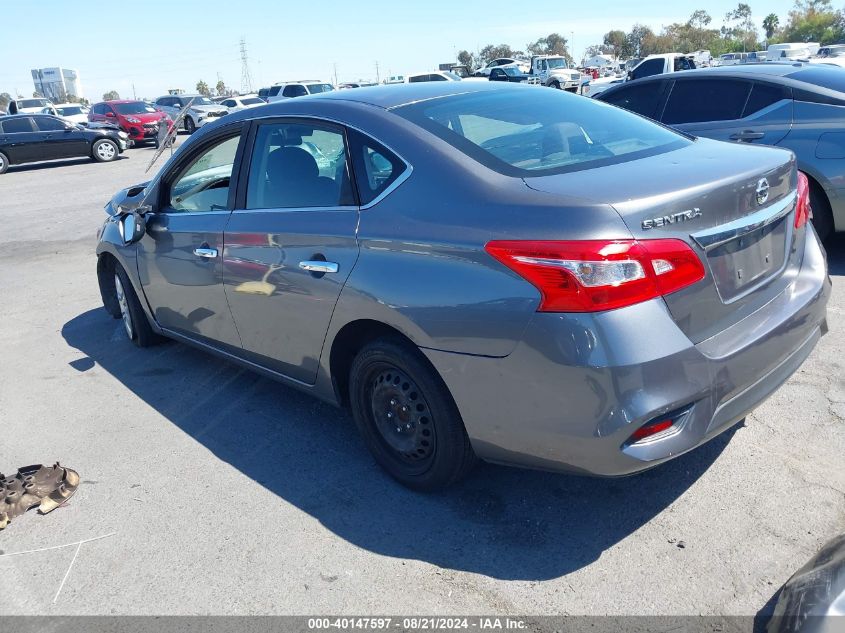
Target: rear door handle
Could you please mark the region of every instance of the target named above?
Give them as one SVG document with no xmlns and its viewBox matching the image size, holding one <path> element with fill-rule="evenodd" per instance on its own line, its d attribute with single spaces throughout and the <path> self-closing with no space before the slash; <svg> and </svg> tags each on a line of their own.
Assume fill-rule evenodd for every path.
<svg viewBox="0 0 845 633">
<path fill-rule="evenodd" d="M 734 134 L 729 137 L 732 140 L 743 141 L 758 140 L 764 138 L 765 133 L 751 130 L 746 130 Z"/>
<path fill-rule="evenodd" d="M 319 260 L 306 260 L 299 263 L 300 268 L 311 272 L 324 273 L 337 273 L 339 269 L 338 263 Z"/>
<path fill-rule="evenodd" d="M 216 258 L 218 255 L 218 250 L 214 248 L 200 247 L 193 250 L 195 255 L 200 257 L 207 258 Z"/>
</svg>

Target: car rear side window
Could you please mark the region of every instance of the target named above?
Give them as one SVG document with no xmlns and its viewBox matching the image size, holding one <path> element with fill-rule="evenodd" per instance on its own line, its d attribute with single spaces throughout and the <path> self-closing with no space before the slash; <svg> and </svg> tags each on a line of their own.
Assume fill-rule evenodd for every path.
<svg viewBox="0 0 845 633">
<path fill-rule="evenodd" d="M 630 84 L 611 91 L 598 97 L 600 100 L 650 118 L 656 118 L 658 105 L 661 99 L 663 82 L 657 80 L 643 84 Z"/>
<path fill-rule="evenodd" d="M 755 82 L 753 86 L 742 115 L 743 118 L 750 116 L 784 99 L 791 98 L 788 89 L 782 86 L 767 83 Z"/>
<path fill-rule="evenodd" d="M 695 80 L 676 80 L 663 113 L 662 121 L 667 124 L 678 124 L 702 122 L 735 120 L 741 118 L 750 90 L 750 83 L 738 80 L 699 79 Z"/>
<path fill-rule="evenodd" d="M 603 103 L 555 90 L 534 90 L 515 86 L 510 89 L 503 88 L 422 101 L 392 109 L 398 114 L 436 135 L 479 162 L 504 174 L 523 177 L 545 175 L 603 166 L 661 153 L 682 147 L 691 141 L 669 130 L 628 112 Z"/>
<path fill-rule="evenodd" d="M 663 71 L 665 63 L 663 58 L 654 58 L 656 59 L 646 60 L 640 63 L 631 73 L 631 79 L 638 79 L 654 75 L 661 74 Z"/>
<path fill-rule="evenodd" d="M 68 128 L 62 123 L 62 122 L 56 119 L 47 117 L 35 117 L 34 120 L 39 131 L 47 132 L 48 131 L 62 131 Z"/>
<path fill-rule="evenodd" d="M 18 133 L 25 133 L 34 131 L 31 117 L 11 117 L 2 121 L 2 131 L 7 134 Z"/>
<path fill-rule="evenodd" d="M 357 132 L 351 132 L 351 138 L 353 165 L 355 171 L 357 187 L 361 206 L 369 204 L 394 184 L 408 168 L 402 160 L 389 150 L 374 140 Z"/>
<path fill-rule="evenodd" d="M 346 157 L 346 145 L 342 129 L 327 125 L 316 125 L 301 123 L 267 123 L 259 126 L 255 139 L 246 194 L 246 209 L 335 207 L 355 204 Z"/>
</svg>

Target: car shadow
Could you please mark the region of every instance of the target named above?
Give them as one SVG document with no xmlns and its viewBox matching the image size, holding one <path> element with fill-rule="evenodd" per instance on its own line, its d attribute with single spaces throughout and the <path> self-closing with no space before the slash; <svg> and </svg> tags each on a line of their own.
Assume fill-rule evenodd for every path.
<svg viewBox="0 0 845 633">
<path fill-rule="evenodd" d="M 66 323 L 61 331 L 65 341 L 87 356 L 71 365 L 81 373 L 99 365 L 155 410 L 217 456 L 288 503 L 311 515 L 329 530 L 350 543 L 380 555 L 424 561 L 442 568 L 472 572 L 498 579 L 539 580 L 561 577 L 596 561 L 603 552 L 650 521 L 687 490 L 709 468 L 730 441 L 735 428 L 690 453 L 645 473 L 623 479 L 600 479 L 530 471 L 482 464 L 461 484 L 439 494 L 413 493 L 393 481 L 376 466 L 357 435 L 349 413 L 186 345 L 169 342 L 158 348 L 140 350 L 119 334 L 120 325 L 101 308 L 83 313 Z"/>
<path fill-rule="evenodd" d="M 7 173 L 27 172 L 59 167 L 66 167 L 84 164 L 90 164 L 96 162 L 92 159 L 87 157 L 79 157 L 81 158 L 55 160 L 35 163 L 27 163 L 15 165 L 10 165 Z M 130 158 L 124 154 L 117 157 L 111 162 L 116 162 Z"/>
</svg>

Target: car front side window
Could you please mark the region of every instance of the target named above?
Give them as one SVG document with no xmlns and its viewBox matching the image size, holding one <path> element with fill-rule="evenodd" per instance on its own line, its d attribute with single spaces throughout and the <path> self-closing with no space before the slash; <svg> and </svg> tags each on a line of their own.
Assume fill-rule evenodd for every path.
<svg viewBox="0 0 845 633">
<path fill-rule="evenodd" d="M 183 167 L 169 188 L 169 199 L 166 211 L 181 212 L 205 212 L 229 209 L 230 180 L 233 172 L 241 134 L 236 134 L 217 141 L 211 146 L 206 148 L 187 165 Z"/>
<path fill-rule="evenodd" d="M 331 207 L 355 205 L 347 162 L 346 142 L 342 129 L 330 125 L 298 123 L 267 123 L 259 126 L 255 139 L 246 196 L 246 209 Z"/>
</svg>

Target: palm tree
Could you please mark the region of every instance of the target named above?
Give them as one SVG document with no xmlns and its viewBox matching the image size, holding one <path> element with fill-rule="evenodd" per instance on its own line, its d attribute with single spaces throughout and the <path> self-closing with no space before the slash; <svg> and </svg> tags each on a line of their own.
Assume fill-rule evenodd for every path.
<svg viewBox="0 0 845 633">
<path fill-rule="evenodd" d="M 777 15 L 773 13 L 771 13 L 765 17 L 762 24 L 765 31 L 767 40 L 771 39 L 775 33 L 778 29 L 779 25 L 779 19 Z"/>
</svg>

